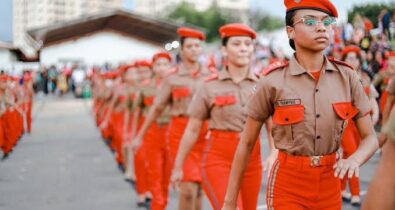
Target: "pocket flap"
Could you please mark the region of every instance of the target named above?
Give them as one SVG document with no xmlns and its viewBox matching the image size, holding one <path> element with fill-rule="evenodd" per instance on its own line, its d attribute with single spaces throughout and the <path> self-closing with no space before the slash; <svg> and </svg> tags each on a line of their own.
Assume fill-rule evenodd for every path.
<svg viewBox="0 0 395 210">
<path fill-rule="evenodd" d="M 279 106 L 275 108 L 275 112 L 273 117 L 273 121 L 275 124 L 282 125 L 287 125 L 294 124 L 300 122 L 304 120 L 304 106 L 302 105 L 294 105 L 290 106 Z"/>
<path fill-rule="evenodd" d="M 336 113 L 341 119 L 346 120 L 352 119 L 354 117 L 359 113 L 359 110 L 355 107 L 353 106 L 351 102 L 339 102 L 341 103 L 337 103 L 333 104 L 333 107 Z"/>
<path fill-rule="evenodd" d="M 226 96 L 216 96 L 215 99 L 215 105 L 219 106 L 232 105 L 236 103 L 236 97 L 233 95 L 228 95 Z"/>
<path fill-rule="evenodd" d="M 191 91 L 190 91 L 189 87 L 177 87 L 173 89 L 172 94 L 173 98 L 177 99 L 187 97 L 189 96 Z"/>
<path fill-rule="evenodd" d="M 153 96 L 149 97 L 146 97 L 144 100 L 144 104 L 147 106 L 151 106 L 153 104 L 155 97 Z"/>
</svg>

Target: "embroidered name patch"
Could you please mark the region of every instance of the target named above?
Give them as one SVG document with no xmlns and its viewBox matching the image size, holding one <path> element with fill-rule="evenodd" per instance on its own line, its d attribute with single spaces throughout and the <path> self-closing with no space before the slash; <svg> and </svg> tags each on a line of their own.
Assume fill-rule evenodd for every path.
<svg viewBox="0 0 395 210">
<path fill-rule="evenodd" d="M 276 101 L 275 105 L 278 106 L 284 106 L 299 105 L 301 104 L 301 99 L 283 99 L 285 100 L 280 100 Z"/>
</svg>

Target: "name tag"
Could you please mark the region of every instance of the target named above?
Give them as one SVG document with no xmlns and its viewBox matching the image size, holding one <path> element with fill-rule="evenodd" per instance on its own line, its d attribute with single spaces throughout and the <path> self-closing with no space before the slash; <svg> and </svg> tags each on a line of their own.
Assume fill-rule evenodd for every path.
<svg viewBox="0 0 395 210">
<path fill-rule="evenodd" d="M 283 106 L 301 105 L 301 99 L 283 99 L 285 100 L 280 100 L 276 101 L 275 105 L 280 107 Z"/>
</svg>

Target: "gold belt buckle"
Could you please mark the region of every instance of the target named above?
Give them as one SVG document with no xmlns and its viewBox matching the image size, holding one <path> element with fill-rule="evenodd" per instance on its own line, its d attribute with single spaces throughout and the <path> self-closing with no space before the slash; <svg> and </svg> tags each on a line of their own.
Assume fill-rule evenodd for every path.
<svg viewBox="0 0 395 210">
<path fill-rule="evenodd" d="M 317 167 L 321 166 L 321 160 L 322 156 L 312 156 L 311 159 L 311 163 L 310 163 L 312 167 Z"/>
</svg>

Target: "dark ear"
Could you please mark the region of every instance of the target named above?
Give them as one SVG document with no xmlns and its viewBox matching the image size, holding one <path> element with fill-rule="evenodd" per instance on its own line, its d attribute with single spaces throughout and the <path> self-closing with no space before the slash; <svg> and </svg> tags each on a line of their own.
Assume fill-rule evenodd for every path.
<svg viewBox="0 0 395 210">
<path fill-rule="evenodd" d="M 293 39 L 289 39 L 289 44 L 293 50 L 296 50 L 295 43 Z"/>
</svg>

